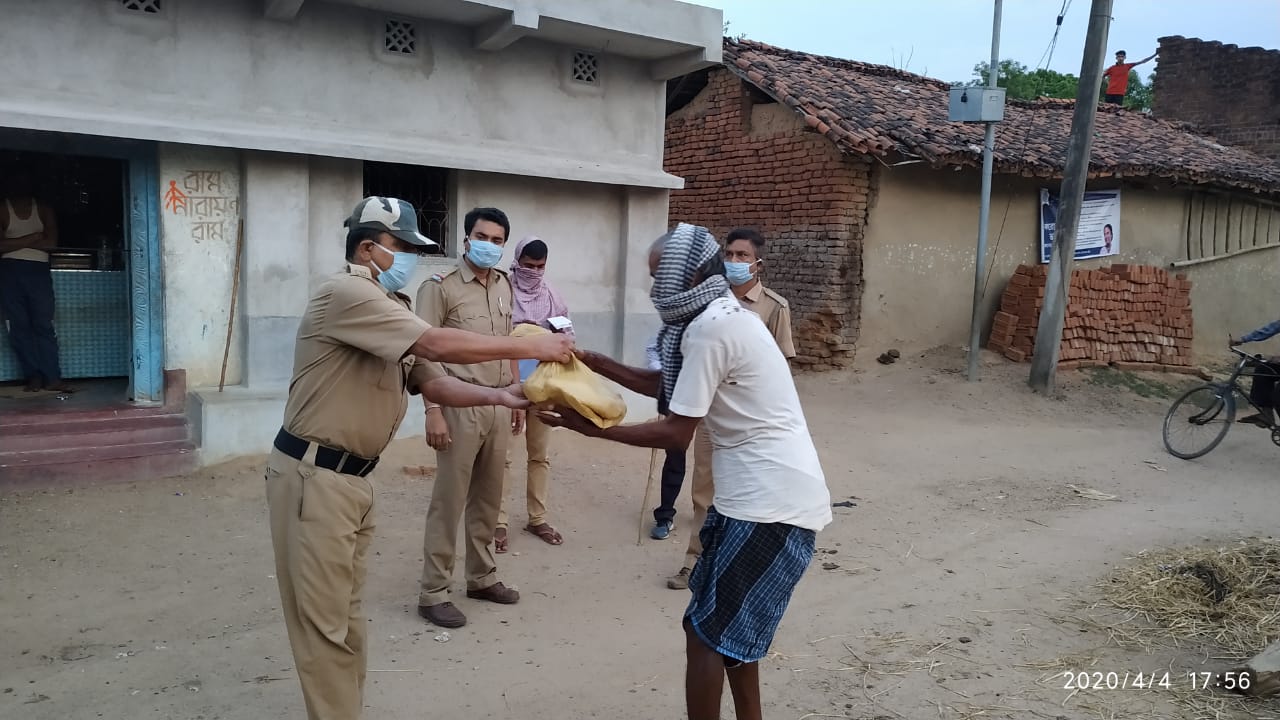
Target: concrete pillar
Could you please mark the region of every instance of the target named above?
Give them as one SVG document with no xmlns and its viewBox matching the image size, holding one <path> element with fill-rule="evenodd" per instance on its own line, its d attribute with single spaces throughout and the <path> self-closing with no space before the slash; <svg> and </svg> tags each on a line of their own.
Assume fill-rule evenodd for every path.
<svg viewBox="0 0 1280 720">
<path fill-rule="evenodd" d="M 648 250 L 653 241 L 667 230 L 668 191 L 655 189 L 628 187 L 623 190 L 620 241 L 623 245 L 619 254 L 617 289 L 617 343 L 614 356 L 629 364 L 643 367 L 645 363 L 644 347 L 660 324 L 649 297 L 650 279 L 648 261 Z"/>
<path fill-rule="evenodd" d="M 245 241 L 242 283 L 246 332 L 244 385 L 253 390 L 279 389 L 287 386 L 292 374 L 294 344 L 299 322 L 307 302 L 310 270 L 309 229 L 309 160 L 304 156 L 259 152 L 245 152 L 243 156 L 243 182 Z"/>
</svg>

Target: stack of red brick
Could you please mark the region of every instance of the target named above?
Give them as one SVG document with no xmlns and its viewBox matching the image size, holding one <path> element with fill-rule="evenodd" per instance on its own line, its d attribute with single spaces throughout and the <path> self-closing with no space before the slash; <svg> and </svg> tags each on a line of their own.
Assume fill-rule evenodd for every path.
<svg viewBox="0 0 1280 720">
<path fill-rule="evenodd" d="M 1159 267 L 1117 264 L 1103 269 L 1073 271 L 1068 296 L 1068 306 L 1059 356 L 1061 369 L 1117 364 L 1128 369 L 1172 370 L 1191 366 L 1192 314 L 1190 299 L 1191 282 L 1182 274 L 1174 276 Z M 1031 358 L 1046 282 L 1046 266 L 1019 266 L 1002 296 L 1000 311 L 996 313 L 988 348 L 1018 363 Z"/>
</svg>

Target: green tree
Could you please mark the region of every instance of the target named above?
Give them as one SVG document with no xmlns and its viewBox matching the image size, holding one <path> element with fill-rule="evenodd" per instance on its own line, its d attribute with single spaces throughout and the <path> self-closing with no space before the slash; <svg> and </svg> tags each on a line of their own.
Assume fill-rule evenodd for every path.
<svg viewBox="0 0 1280 720">
<path fill-rule="evenodd" d="M 1155 77 L 1155 71 L 1153 70 L 1150 78 L 1145 84 L 1136 71 L 1131 70 L 1126 94 L 1122 105 L 1127 109 L 1145 112 L 1150 112 L 1152 104 L 1153 96 L 1152 95 Z"/>
<path fill-rule="evenodd" d="M 1058 98 L 1071 99 L 1075 98 L 1078 90 L 1079 82 L 1076 76 L 1047 69 L 1031 70 L 1019 62 L 1007 59 L 1001 61 L 998 70 L 998 86 L 1006 89 L 1007 99 L 1031 100 L 1042 98 Z M 973 80 L 955 84 L 986 85 L 989 63 L 984 61 L 974 65 Z"/>
</svg>

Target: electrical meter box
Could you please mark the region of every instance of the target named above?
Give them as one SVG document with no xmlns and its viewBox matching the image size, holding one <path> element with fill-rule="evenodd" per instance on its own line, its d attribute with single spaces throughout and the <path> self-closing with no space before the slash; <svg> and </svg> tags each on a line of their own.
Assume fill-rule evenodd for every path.
<svg viewBox="0 0 1280 720">
<path fill-rule="evenodd" d="M 949 120 L 955 122 L 1000 122 L 1004 119 L 1005 89 L 976 86 L 951 87 L 949 102 Z"/>
</svg>

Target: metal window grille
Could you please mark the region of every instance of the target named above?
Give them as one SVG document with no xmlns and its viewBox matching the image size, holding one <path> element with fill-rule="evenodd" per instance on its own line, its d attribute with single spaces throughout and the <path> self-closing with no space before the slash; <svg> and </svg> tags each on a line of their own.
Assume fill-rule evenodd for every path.
<svg viewBox="0 0 1280 720">
<path fill-rule="evenodd" d="M 390 53 L 405 55 L 416 55 L 416 26 L 412 22 L 395 19 L 387 19 L 385 24 L 384 37 L 384 50 Z"/>
<path fill-rule="evenodd" d="M 159 14 L 162 10 L 162 0 L 120 0 L 120 4 L 124 10 L 149 14 Z"/>
<path fill-rule="evenodd" d="M 588 84 L 596 84 L 599 79 L 599 67 L 598 58 L 595 54 L 583 51 L 575 51 L 572 58 L 571 75 L 573 81 Z"/>
<path fill-rule="evenodd" d="M 404 200 L 415 208 L 420 232 L 437 243 L 440 247 L 433 249 L 432 254 L 444 254 L 452 244 L 449 226 L 448 185 L 448 170 L 441 168 L 366 161 L 364 165 L 364 196 L 392 197 Z"/>
</svg>

